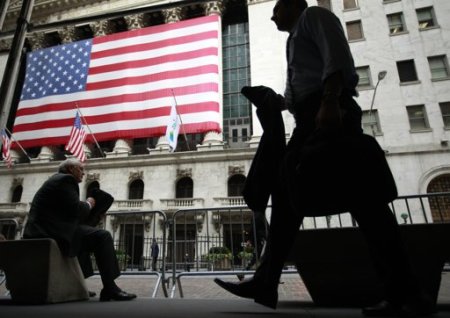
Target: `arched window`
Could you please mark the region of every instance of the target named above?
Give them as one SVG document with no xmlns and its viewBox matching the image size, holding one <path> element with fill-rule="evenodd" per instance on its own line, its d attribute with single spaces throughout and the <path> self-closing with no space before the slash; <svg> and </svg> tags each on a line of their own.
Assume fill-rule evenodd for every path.
<svg viewBox="0 0 450 318">
<path fill-rule="evenodd" d="M 446 222 L 450 221 L 450 203 L 447 197 L 438 196 L 440 197 L 435 197 L 429 198 L 429 202 L 434 223 L 435 222 Z M 427 193 L 446 192 L 450 192 L 450 174 L 444 174 L 432 179 L 427 188 Z"/>
<path fill-rule="evenodd" d="M 87 187 L 86 192 L 86 197 L 91 197 L 92 195 L 92 190 L 95 189 L 100 189 L 100 187 L 99 182 L 95 181 L 91 182 Z"/>
<path fill-rule="evenodd" d="M 129 186 L 129 200 L 138 199 L 143 199 L 144 188 L 144 184 L 142 180 L 141 179 L 137 179 L 133 181 L 132 181 Z"/>
<path fill-rule="evenodd" d="M 18 202 L 22 201 L 21 200 L 23 189 L 22 185 L 19 185 L 15 187 L 13 191 L 12 196 L 11 202 L 13 203 Z"/>
<path fill-rule="evenodd" d="M 241 196 L 242 196 L 242 193 L 246 179 L 246 177 L 240 174 L 236 174 L 236 175 L 231 176 L 228 181 L 228 197 Z"/>
<path fill-rule="evenodd" d="M 176 198 L 192 198 L 193 196 L 193 182 L 191 178 L 189 177 L 184 177 L 180 179 L 179 179 L 176 185 Z"/>
</svg>

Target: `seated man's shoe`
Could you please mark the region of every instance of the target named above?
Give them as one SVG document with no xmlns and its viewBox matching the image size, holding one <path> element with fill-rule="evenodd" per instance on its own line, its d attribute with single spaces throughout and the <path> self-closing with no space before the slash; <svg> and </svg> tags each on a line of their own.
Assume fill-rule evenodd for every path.
<svg viewBox="0 0 450 318">
<path fill-rule="evenodd" d="M 120 290 L 110 290 L 102 289 L 101 293 L 100 294 L 100 301 L 109 301 L 113 300 L 118 301 L 126 301 L 131 300 L 137 297 L 135 294 L 129 293 L 126 292 L 119 289 Z"/>
<path fill-rule="evenodd" d="M 218 278 L 215 278 L 214 281 L 221 287 L 233 294 L 240 297 L 254 299 L 256 303 L 275 309 L 277 304 L 278 299 L 278 295 L 277 291 L 259 284 L 256 280 L 252 278 L 243 280 L 239 282 L 226 282 Z"/>
<path fill-rule="evenodd" d="M 90 298 L 97 296 L 96 295 L 96 293 L 92 291 L 88 291 L 88 294 Z"/>
</svg>

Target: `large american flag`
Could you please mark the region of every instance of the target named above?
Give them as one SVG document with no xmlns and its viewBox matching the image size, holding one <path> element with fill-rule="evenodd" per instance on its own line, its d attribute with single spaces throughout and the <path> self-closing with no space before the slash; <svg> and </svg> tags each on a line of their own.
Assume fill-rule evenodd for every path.
<svg viewBox="0 0 450 318">
<path fill-rule="evenodd" d="M 91 131 L 99 141 L 121 138 L 138 138 L 164 135 L 170 115 L 172 94 L 177 95 L 178 111 L 183 121 L 183 130 L 187 133 L 197 133 L 209 131 L 220 131 L 219 90 L 219 16 L 215 15 L 155 26 L 71 43 L 35 51 L 28 54 L 25 80 L 13 130 L 15 138 L 24 147 L 65 144 L 73 124 L 73 115 L 78 105 Z M 92 135 L 86 139 L 92 141 Z"/>
<path fill-rule="evenodd" d="M 73 126 L 71 130 L 69 139 L 65 149 L 69 151 L 83 163 L 86 159 L 86 155 L 84 151 L 84 142 L 86 138 L 86 133 L 82 124 L 78 111 L 77 111 L 75 116 L 75 120 Z"/>
</svg>

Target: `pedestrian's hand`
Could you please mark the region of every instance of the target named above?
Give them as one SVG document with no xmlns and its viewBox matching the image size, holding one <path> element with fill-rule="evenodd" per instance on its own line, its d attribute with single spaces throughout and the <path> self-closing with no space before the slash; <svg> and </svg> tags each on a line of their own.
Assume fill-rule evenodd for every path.
<svg viewBox="0 0 450 318">
<path fill-rule="evenodd" d="M 316 125 L 318 129 L 337 130 L 342 127 L 342 116 L 340 108 L 339 101 L 338 97 L 334 96 L 327 96 L 322 99 L 321 106 L 318 113 L 316 117 Z"/>
<path fill-rule="evenodd" d="M 96 201 L 93 197 L 88 197 L 86 200 L 86 202 L 90 205 L 91 209 L 95 207 Z"/>
</svg>

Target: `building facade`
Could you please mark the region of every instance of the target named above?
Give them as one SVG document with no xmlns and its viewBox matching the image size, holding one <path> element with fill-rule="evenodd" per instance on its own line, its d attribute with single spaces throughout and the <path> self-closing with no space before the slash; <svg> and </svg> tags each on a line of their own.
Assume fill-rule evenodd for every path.
<svg viewBox="0 0 450 318">
<path fill-rule="evenodd" d="M 85 197 L 90 187 L 100 187 L 114 196 L 116 200 L 110 211 L 143 211 L 158 210 L 169 212 L 185 208 L 205 209 L 243 205 L 240 193 L 262 132 L 254 109 L 239 92 L 243 85 L 266 85 L 283 94 L 286 74 L 285 45 L 287 34 L 278 32 L 270 19 L 275 1 L 259 0 L 197 1 L 108 0 L 99 2 L 91 0 L 52 1 L 36 0 L 32 16 L 33 29 L 28 33 L 25 47 L 28 51 L 97 36 L 214 14 L 221 17 L 221 57 L 220 78 L 222 133 L 209 132 L 181 137 L 178 150 L 171 154 L 163 137 L 113 140 L 99 144 L 106 155 L 102 157 L 94 145 L 87 145 L 85 150 L 88 155 L 87 176 L 80 186 L 81 197 Z M 384 150 L 394 175 L 400 195 L 421 194 L 450 191 L 450 73 L 448 60 L 450 53 L 450 20 L 444 17 L 450 15 L 450 1 L 440 0 L 308 0 L 309 5 L 320 5 L 332 10 L 341 21 L 352 51 L 360 79 L 357 100 L 363 110 L 363 128 L 368 133 L 374 135 Z M 0 165 L 0 218 L 16 218 L 21 225 L 25 222 L 29 203 L 37 189 L 56 170 L 58 163 L 66 156 L 62 147 L 44 146 L 27 150 L 29 159 L 17 149 L 12 151 L 16 163 L 12 169 Z M 10 1 L 0 39 L 0 74 L 3 74 L 11 45 L 12 34 L 22 1 Z M 288 140 L 295 123 L 292 116 L 286 111 L 283 115 Z M 115 232 L 121 229 L 116 220 L 107 221 L 106 227 Z M 15 96 L 20 93 L 24 70 L 22 64 Z M 15 99 L 8 124 L 11 130 L 14 119 Z M 433 210 L 428 209 L 429 219 L 433 219 Z M 96 17 L 90 21 L 76 18 Z"/>
</svg>

